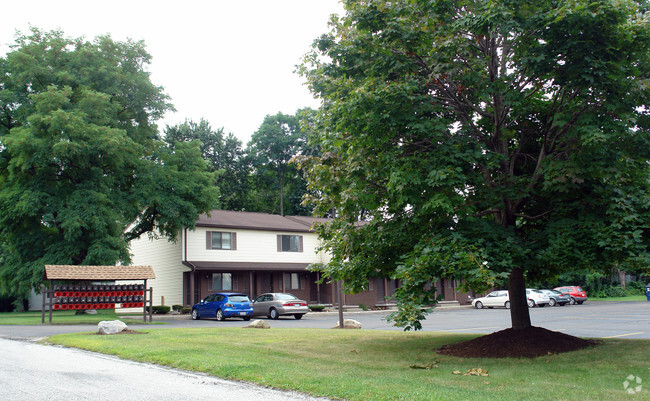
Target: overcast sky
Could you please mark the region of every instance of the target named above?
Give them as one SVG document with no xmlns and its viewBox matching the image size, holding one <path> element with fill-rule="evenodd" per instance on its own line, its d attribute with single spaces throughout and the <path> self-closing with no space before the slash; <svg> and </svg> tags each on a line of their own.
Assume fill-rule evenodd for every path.
<svg viewBox="0 0 650 401">
<path fill-rule="evenodd" d="M 89 39 L 108 33 L 116 40 L 144 40 L 153 60 L 149 67 L 153 83 L 164 87 L 178 112 L 168 114 L 159 126 L 176 124 L 188 119 L 206 119 L 214 129 L 222 127 L 237 136 L 246 145 L 265 117 L 280 112 L 291 114 L 303 107 L 318 107 L 301 77 L 293 72 L 315 38 L 329 31 L 327 24 L 332 13 L 342 14 L 342 6 L 335 0 L 189 0 L 183 1 L 117 0 L 105 1 L 75 0 L 13 0 L 2 4 L 3 21 L 0 25 L 0 45 L 13 43 L 16 30 L 27 33 L 30 25 L 46 30 L 61 28 L 69 38 L 83 36 Z"/>
</svg>

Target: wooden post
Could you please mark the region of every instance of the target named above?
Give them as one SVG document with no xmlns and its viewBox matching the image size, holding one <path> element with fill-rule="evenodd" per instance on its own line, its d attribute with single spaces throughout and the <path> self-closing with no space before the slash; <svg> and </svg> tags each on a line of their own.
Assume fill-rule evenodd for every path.
<svg viewBox="0 0 650 401">
<path fill-rule="evenodd" d="M 45 320 L 45 316 L 46 298 L 46 292 L 45 287 L 42 283 L 41 287 L 42 293 L 42 301 L 43 299 L 42 306 L 42 324 L 44 324 Z M 51 322 L 51 316 L 50 318 L 50 324 Z"/>
<path fill-rule="evenodd" d="M 146 289 L 147 281 L 148 280 L 144 279 L 143 291 L 143 295 L 144 299 L 143 300 L 143 322 L 147 323 L 146 322 L 146 301 L 147 299 L 146 294 L 147 290 Z"/>
<path fill-rule="evenodd" d="M 336 285 L 338 290 L 339 304 L 339 309 L 338 313 L 339 317 L 339 326 L 340 330 L 345 328 L 344 324 L 343 311 L 343 294 L 341 282 L 339 279 L 336 283 Z"/>
<path fill-rule="evenodd" d="M 149 320 L 150 324 L 152 322 L 153 306 L 153 289 L 151 286 L 148 291 L 150 292 L 149 301 Z"/>
<path fill-rule="evenodd" d="M 52 287 L 52 280 L 48 280 L 48 291 L 49 299 L 50 299 L 48 303 L 49 309 L 49 324 L 51 324 L 52 322 L 53 295 L 54 295 Z"/>
</svg>

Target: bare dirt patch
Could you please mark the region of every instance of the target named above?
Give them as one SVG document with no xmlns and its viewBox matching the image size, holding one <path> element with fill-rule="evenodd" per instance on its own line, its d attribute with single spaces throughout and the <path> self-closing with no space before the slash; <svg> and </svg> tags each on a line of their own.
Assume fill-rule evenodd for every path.
<svg viewBox="0 0 650 401">
<path fill-rule="evenodd" d="M 437 352 L 441 354 L 469 358 L 495 358 L 518 357 L 534 358 L 540 356 L 580 350 L 598 344 L 596 340 L 587 340 L 534 326 L 523 330 L 506 329 L 468 341 L 443 346 Z"/>
</svg>

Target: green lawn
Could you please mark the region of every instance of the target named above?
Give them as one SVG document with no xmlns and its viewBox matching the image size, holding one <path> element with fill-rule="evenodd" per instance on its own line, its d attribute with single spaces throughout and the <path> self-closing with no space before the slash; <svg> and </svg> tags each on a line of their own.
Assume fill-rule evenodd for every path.
<svg viewBox="0 0 650 401">
<path fill-rule="evenodd" d="M 444 344 L 470 339 L 476 335 L 453 335 L 428 332 L 406 332 L 353 330 L 208 328 L 159 330 L 152 327 L 146 334 L 103 336 L 90 333 L 57 335 L 47 340 L 52 343 L 92 350 L 129 359 L 206 373 L 223 378 L 248 381 L 278 388 L 295 390 L 320 396 L 355 400 L 631 400 L 631 396 L 624 391 L 623 384 L 629 374 L 637 375 L 649 384 L 650 340 L 606 340 L 601 345 L 580 351 L 531 359 L 465 359 L 438 355 L 434 351 Z M 464 372 L 477 368 L 488 370 L 489 377 L 457 375 L 453 371 Z M 649 385 L 633 399 L 646 398 L 650 389 Z"/>
<path fill-rule="evenodd" d="M 647 297 L 644 295 L 631 295 L 633 296 L 617 297 L 593 298 L 591 297 L 590 296 L 589 301 L 647 301 Z"/>
<path fill-rule="evenodd" d="M 142 319 L 142 315 L 135 315 L 128 318 L 122 318 L 123 314 L 116 314 L 114 310 L 105 309 L 107 310 L 97 310 L 97 315 L 91 315 L 87 314 L 79 315 L 75 315 L 75 310 L 67 311 L 53 311 L 52 324 L 96 324 L 104 320 L 113 320 L 118 319 L 123 320 L 127 323 L 144 323 Z M 16 312 L 0 313 L 0 325 L 36 325 L 41 324 L 41 311 L 35 312 Z M 49 315 L 46 311 L 45 318 L 45 323 L 49 324 Z"/>
</svg>

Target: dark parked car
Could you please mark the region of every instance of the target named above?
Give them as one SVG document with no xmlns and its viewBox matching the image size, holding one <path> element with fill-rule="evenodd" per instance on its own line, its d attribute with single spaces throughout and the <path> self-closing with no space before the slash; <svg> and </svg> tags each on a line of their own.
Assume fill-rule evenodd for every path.
<svg viewBox="0 0 650 401">
<path fill-rule="evenodd" d="M 539 291 L 541 291 L 548 295 L 549 299 L 549 305 L 554 306 L 558 305 L 563 306 L 570 302 L 570 295 L 566 294 L 553 290 L 543 289 Z"/>
<path fill-rule="evenodd" d="M 572 305 L 576 304 L 581 304 L 587 300 L 587 293 L 579 286 L 565 286 L 561 287 L 557 287 L 553 290 L 570 295 L 570 304 Z"/>
<path fill-rule="evenodd" d="M 198 303 L 192 306 L 192 319 L 196 320 L 202 318 L 215 318 L 222 322 L 225 318 L 232 317 L 240 317 L 248 321 L 253 315 L 253 310 L 250 299 L 246 294 L 236 293 L 216 293 L 210 295 Z"/>
<path fill-rule="evenodd" d="M 309 310 L 308 306 L 306 301 L 299 299 L 292 294 L 286 293 L 266 293 L 258 296 L 253 302 L 254 315 L 261 315 L 266 316 L 272 319 L 277 319 L 282 315 L 293 315 L 295 319 L 301 319 Z"/>
</svg>

